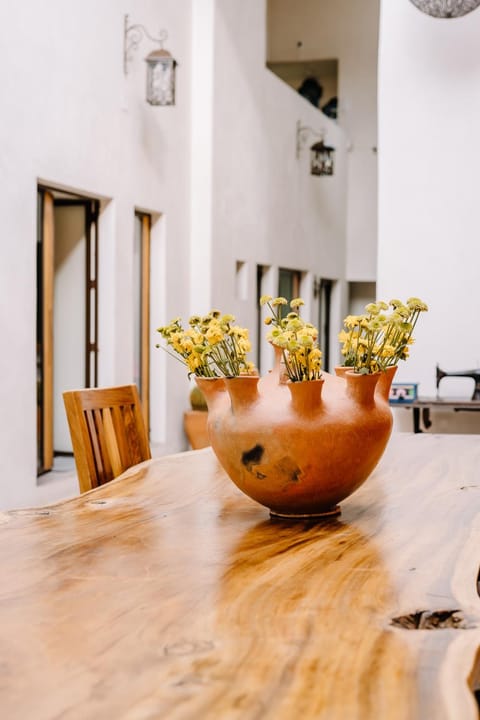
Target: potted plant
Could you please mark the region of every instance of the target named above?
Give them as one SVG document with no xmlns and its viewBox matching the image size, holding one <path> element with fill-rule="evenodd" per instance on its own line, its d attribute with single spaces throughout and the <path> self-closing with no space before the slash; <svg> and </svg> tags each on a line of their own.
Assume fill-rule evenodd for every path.
<svg viewBox="0 0 480 720">
<path fill-rule="evenodd" d="M 369 374 L 397 367 L 399 361 L 408 359 L 410 346 L 414 343 L 413 333 L 420 314 L 428 310 L 428 306 L 421 299 L 413 297 L 404 302 L 394 298 L 388 303 L 380 301 L 366 305 L 365 314 L 356 316 L 348 315 L 344 321 L 344 327 L 337 337 L 342 344 L 342 354 L 344 358 L 343 373 L 346 368 L 361 374 Z"/>
<path fill-rule="evenodd" d="M 191 388 L 189 395 L 190 405 L 190 410 L 185 411 L 183 419 L 184 431 L 190 446 L 194 450 L 203 448 L 210 445 L 207 426 L 208 412 L 207 404 L 204 396 L 200 389 L 196 385 Z"/>
<path fill-rule="evenodd" d="M 188 326 L 184 327 L 180 318 L 175 319 L 168 325 L 157 329 L 167 344 L 166 351 L 186 366 L 189 377 L 217 379 L 254 373 L 254 365 L 246 360 L 246 356 L 250 349 L 248 330 L 235 325 L 235 318 L 231 315 L 223 315 L 216 309 L 204 316 L 193 315 L 188 322 Z M 210 445 L 207 427 L 208 411 L 206 400 L 199 387 L 195 385 L 190 392 L 190 401 L 191 409 L 184 413 L 184 431 L 192 449 L 200 449 Z"/>
<path fill-rule="evenodd" d="M 427 309 L 424 303 L 411 299 L 404 311 L 401 303 L 390 317 L 384 316 L 384 306 L 370 308 L 372 317 L 352 322 L 345 350 L 349 366 L 343 379 L 322 372 L 317 328 L 299 316 L 302 298 L 290 301 L 290 311 L 283 317 L 282 308 L 289 303 L 282 297 L 261 296 L 260 303 L 267 306 L 272 314 L 264 320 L 270 327 L 267 337 L 275 349 L 275 364 L 271 372 L 261 377 L 253 371 L 245 356 L 250 348 L 247 330 L 233 325 L 234 317 L 214 311 L 204 318 L 190 318 L 190 329 L 184 330 L 179 319 L 160 331 L 168 345 L 187 366 L 205 397 L 208 407 L 208 428 L 210 444 L 220 463 L 235 484 L 247 495 L 268 508 L 274 518 L 302 519 L 334 515 L 340 512 L 339 503 L 358 488 L 369 476 L 381 458 L 390 436 L 393 420 L 389 405 L 387 384 L 377 393 L 379 379 L 391 381 L 386 371 L 393 360 L 407 357 L 418 313 Z"/>
</svg>

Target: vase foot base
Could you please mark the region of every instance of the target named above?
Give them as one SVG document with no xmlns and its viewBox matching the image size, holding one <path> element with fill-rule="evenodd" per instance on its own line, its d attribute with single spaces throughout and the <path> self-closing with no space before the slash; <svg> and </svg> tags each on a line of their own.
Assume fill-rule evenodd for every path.
<svg viewBox="0 0 480 720">
<path fill-rule="evenodd" d="M 305 520 L 326 519 L 337 516 L 342 513 L 339 505 L 334 506 L 336 507 L 320 512 L 310 513 L 283 513 L 270 510 L 270 515 L 271 519 L 290 520 Z"/>
</svg>

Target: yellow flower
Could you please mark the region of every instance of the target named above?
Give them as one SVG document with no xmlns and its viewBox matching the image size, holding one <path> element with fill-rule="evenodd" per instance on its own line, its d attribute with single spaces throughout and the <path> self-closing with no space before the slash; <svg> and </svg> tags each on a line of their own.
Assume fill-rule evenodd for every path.
<svg viewBox="0 0 480 720">
<path fill-rule="evenodd" d="M 244 338 L 248 338 L 248 330 L 244 328 L 242 328 L 238 326 L 234 326 L 229 329 L 229 334 L 233 335 L 239 338 L 243 337 Z"/>
<path fill-rule="evenodd" d="M 241 375 L 250 375 L 255 374 L 255 365 L 251 362 L 247 362 L 241 372 Z"/>
<path fill-rule="evenodd" d="M 176 332 L 169 335 L 169 341 L 172 346 L 177 352 L 181 353 L 183 350 L 183 334 L 179 332 Z"/>
<path fill-rule="evenodd" d="M 251 351 L 251 344 L 248 338 L 240 337 L 238 340 L 238 345 L 240 352 L 244 355 L 249 352 Z"/>
<path fill-rule="evenodd" d="M 290 306 L 292 309 L 301 307 L 302 306 L 305 304 L 302 298 L 294 298 L 296 299 L 292 299 L 290 303 Z"/>
<path fill-rule="evenodd" d="M 272 340 L 273 344 L 277 345 L 277 346 L 282 348 L 287 347 L 288 341 L 288 339 L 283 336 L 281 334 L 276 337 L 272 338 Z"/>
<path fill-rule="evenodd" d="M 287 341 L 287 347 L 289 352 L 293 354 L 297 354 L 300 350 L 300 346 L 297 340 L 295 339 L 291 339 Z"/>
<path fill-rule="evenodd" d="M 361 316 L 349 315 L 344 320 L 344 324 L 347 328 L 351 328 L 352 329 L 357 325 L 358 325 L 361 319 Z"/>
<path fill-rule="evenodd" d="M 410 310 L 415 311 L 423 312 L 424 311 L 428 311 L 428 305 L 418 298 L 413 297 L 408 299 L 406 303 Z"/>
<path fill-rule="evenodd" d="M 295 316 L 295 317 L 290 319 L 287 324 L 287 330 L 293 332 L 298 331 L 304 327 L 304 323 L 297 317 L 299 316 Z"/>
<path fill-rule="evenodd" d="M 197 331 L 192 328 L 188 328 L 185 332 L 185 335 L 191 338 L 195 345 L 200 345 L 204 342 L 204 338 L 203 334 Z"/>
<path fill-rule="evenodd" d="M 306 347 L 312 347 L 314 341 L 311 335 L 311 334 L 305 331 L 301 331 L 303 332 L 298 333 L 298 342 L 302 345 Z"/>
<path fill-rule="evenodd" d="M 382 357 L 392 357 L 395 353 L 395 347 L 387 344 L 380 350 Z"/>
<path fill-rule="evenodd" d="M 196 370 L 200 367 L 201 363 L 199 356 L 194 354 L 190 354 L 186 359 L 186 362 L 188 367 L 190 371 L 191 372 L 195 373 Z"/>
<path fill-rule="evenodd" d="M 208 342 L 213 345 L 220 343 L 223 339 L 223 334 L 221 329 L 219 325 L 215 324 L 209 327 L 205 335 Z"/>
</svg>

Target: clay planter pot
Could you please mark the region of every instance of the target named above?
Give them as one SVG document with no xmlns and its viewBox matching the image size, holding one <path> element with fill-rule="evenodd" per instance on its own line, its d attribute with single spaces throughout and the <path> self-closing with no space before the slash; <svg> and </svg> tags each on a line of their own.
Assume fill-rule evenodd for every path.
<svg viewBox="0 0 480 720">
<path fill-rule="evenodd" d="M 210 444 L 207 426 L 208 415 L 207 411 L 196 410 L 184 411 L 183 421 L 184 429 L 189 445 L 193 450 L 205 448 Z"/>
<path fill-rule="evenodd" d="M 346 371 L 343 379 L 324 372 L 322 380 L 294 383 L 286 382 L 277 363 L 275 369 L 264 378 L 250 376 L 223 380 L 197 378 L 197 382 L 206 398 L 208 406 L 208 428 L 211 445 L 221 464 L 235 484 L 247 495 L 268 508 L 272 516 L 299 518 L 338 514 L 338 503 L 355 491 L 369 476 L 382 456 L 392 430 L 392 414 L 388 404 L 388 389 L 393 377 L 383 374 L 361 375 Z M 381 380 L 380 392 L 376 390 Z"/>
</svg>

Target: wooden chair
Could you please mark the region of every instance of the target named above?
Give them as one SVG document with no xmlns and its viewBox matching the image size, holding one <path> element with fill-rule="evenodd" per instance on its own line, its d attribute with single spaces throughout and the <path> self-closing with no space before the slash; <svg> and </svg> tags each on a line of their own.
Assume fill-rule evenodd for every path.
<svg viewBox="0 0 480 720">
<path fill-rule="evenodd" d="M 135 385 L 119 386 L 120 387 L 86 389 L 63 392 L 65 408 L 72 442 L 81 493 L 108 482 L 130 467 L 152 457 L 138 392 Z"/>
</svg>

